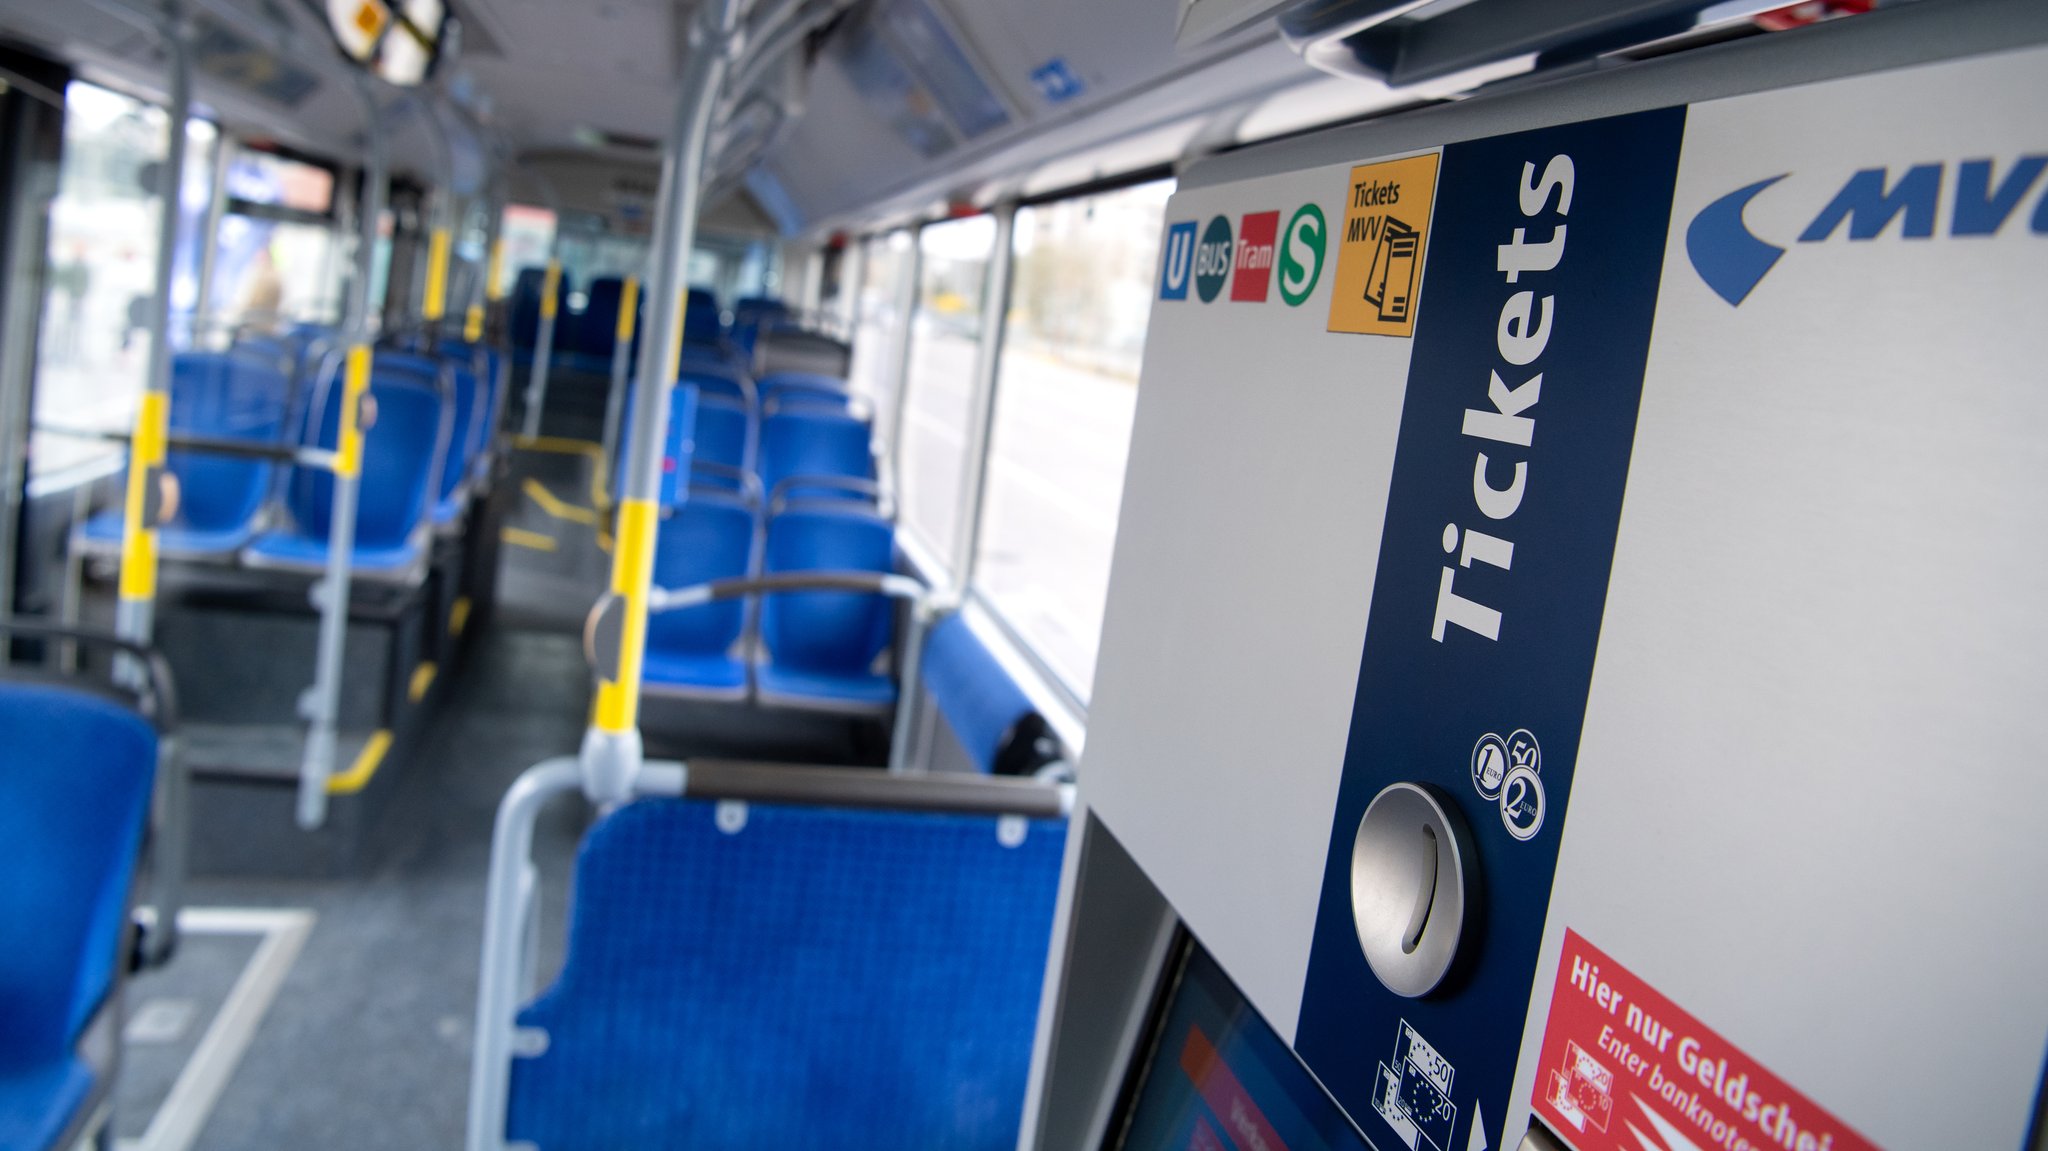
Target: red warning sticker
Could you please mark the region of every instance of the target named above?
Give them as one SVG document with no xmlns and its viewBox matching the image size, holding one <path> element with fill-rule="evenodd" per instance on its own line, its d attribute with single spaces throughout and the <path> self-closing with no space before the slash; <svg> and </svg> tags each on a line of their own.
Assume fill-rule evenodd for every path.
<svg viewBox="0 0 2048 1151">
<path fill-rule="evenodd" d="M 1542 1050 L 1533 1102 L 1538 1116 L 1577 1151 L 1877 1151 L 1876 1147 L 1573 932 L 1567 929 Z"/>
</svg>

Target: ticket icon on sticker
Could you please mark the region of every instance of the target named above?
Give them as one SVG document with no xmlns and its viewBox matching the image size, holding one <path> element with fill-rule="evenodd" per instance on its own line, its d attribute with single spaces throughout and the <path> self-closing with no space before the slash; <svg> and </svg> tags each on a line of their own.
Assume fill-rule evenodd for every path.
<svg viewBox="0 0 2048 1151">
<path fill-rule="evenodd" d="M 1423 266 L 1433 209 L 1439 157 L 1435 153 L 1357 166 L 1351 170 L 1339 243 L 1328 327 L 1329 331 L 1412 337 L 1422 284 Z"/>
</svg>

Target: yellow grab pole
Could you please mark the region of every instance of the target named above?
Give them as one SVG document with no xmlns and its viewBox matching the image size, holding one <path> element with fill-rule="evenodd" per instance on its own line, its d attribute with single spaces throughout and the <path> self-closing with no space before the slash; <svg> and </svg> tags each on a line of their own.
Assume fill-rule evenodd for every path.
<svg viewBox="0 0 2048 1151">
<path fill-rule="evenodd" d="M 155 390 L 143 393 L 133 430 L 124 507 L 124 532 L 118 597 L 125 603 L 151 603 L 156 595 L 158 527 L 168 428 L 169 395 Z"/>
<path fill-rule="evenodd" d="M 499 285 L 502 275 L 505 250 L 505 240 L 500 237 L 493 240 L 489 250 L 485 286 L 486 302 L 496 302 L 503 299 L 504 294 Z"/>
<path fill-rule="evenodd" d="M 639 292 L 639 280 L 637 276 L 628 275 L 622 286 L 602 436 L 602 450 L 600 464 L 605 470 L 600 479 L 606 492 L 610 494 L 611 477 L 617 470 L 617 452 L 625 391 L 630 369 L 631 347 L 635 331 Z"/>
<path fill-rule="evenodd" d="M 448 272 L 451 254 L 452 238 L 450 230 L 445 227 L 437 227 L 431 232 L 429 260 L 422 313 L 423 318 L 430 323 L 441 320 L 445 314 Z"/>
<path fill-rule="evenodd" d="M 484 334 L 485 320 L 485 307 L 479 303 L 472 303 L 467 310 L 464 325 L 464 341 L 473 344 L 481 342 Z"/>
</svg>

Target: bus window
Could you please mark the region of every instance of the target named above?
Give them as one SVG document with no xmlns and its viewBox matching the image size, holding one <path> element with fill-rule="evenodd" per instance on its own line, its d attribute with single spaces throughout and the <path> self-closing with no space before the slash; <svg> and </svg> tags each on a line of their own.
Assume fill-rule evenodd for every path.
<svg viewBox="0 0 2048 1151">
<path fill-rule="evenodd" d="M 167 118 L 160 108 L 85 82 L 68 84 L 59 192 L 52 202 L 33 418 L 34 424 L 127 431 L 148 370 L 148 334 L 159 214 L 153 181 L 166 152 Z M 206 210 L 217 132 L 212 124 L 195 119 L 187 123 L 187 157 L 180 195 L 183 232 L 195 236 Z M 121 457 L 117 446 L 71 437 L 36 434 L 31 445 L 32 474 L 39 479 L 72 469 L 113 468 Z M 187 240 L 174 269 L 173 299 L 180 316 L 173 326 L 175 339 L 198 296 L 198 251 Z"/>
<path fill-rule="evenodd" d="M 942 560 L 951 555 L 961 524 L 959 505 L 987 269 L 997 229 L 993 217 L 982 215 L 927 226 L 919 232 L 918 296 L 912 319 L 900 438 L 902 518 L 920 543 Z"/>
<path fill-rule="evenodd" d="M 501 234 L 504 247 L 504 257 L 498 269 L 498 281 L 494 288 L 500 297 L 509 296 L 520 269 L 545 266 L 551 252 L 557 227 L 556 214 L 548 209 L 524 204 L 513 203 L 506 206 L 502 217 Z"/>
<path fill-rule="evenodd" d="M 1017 211 L 1012 288 L 998 373 L 974 579 L 976 590 L 1080 699 L 1089 695 L 1104 607 L 1163 213 L 1173 182 L 1161 181 Z"/>
<path fill-rule="evenodd" d="M 877 429 L 887 436 L 894 427 L 900 348 L 898 342 L 904 320 L 900 308 L 904 278 L 910 274 L 912 259 L 910 232 L 901 231 L 868 239 L 865 244 L 857 296 L 850 387 L 868 397 L 874 408 Z"/>
</svg>

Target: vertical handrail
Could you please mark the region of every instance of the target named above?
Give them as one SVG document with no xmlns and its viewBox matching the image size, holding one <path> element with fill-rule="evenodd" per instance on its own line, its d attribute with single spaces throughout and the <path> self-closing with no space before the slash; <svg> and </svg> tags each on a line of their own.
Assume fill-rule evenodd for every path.
<svg viewBox="0 0 2048 1151">
<path fill-rule="evenodd" d="M 717 97 L 730 64 L 740 10 L 739 0 L 723 0 L 698 8 L 699 20 L 691 29 L 674 124 L 662 170 L 660 203 L 655 223 L 648 290 L 650 325 L 641 349 L 625 481 L 618 500 L 613 567 L 607 601 L 597 614 L 594 650 L 601 654 L 597 697 L 580 756 L 586 792 L 598 802 L 616 802 L 630 796 L 641 766 L 642 748 L 637 718 L 659 502 L 662 452 L 669 413 L 671 387 L 680 366 L 687 295 L 687 261 L 694 242 L 703 189 L 703 170 Z"/>
<path fill-rule="evenodd" d="M 950 566 L 954 585 L 964 589 L 971 583 L 979 537 L 980 509 L 985 481 L 1001 351 L 1006 335 L 1016 208 L 1015 203 L 1003 203 L 995 208 L 996 233 L 990 261 L 986 269 L 974 377 L 971 383 L 968 435 L 961 478 L 953 553 Z"/>
<path fill-rule="evenodd" d="M 557 299 L 562 272 L 561 262 L 558 256 L 551 254 L 544 277 L 539 306 L 539 324 L 526 394 L 522 430 L 522 437 L 530 440 L 539 436 L 549 379 L 558 308 Z"/>
<path fill-rule="evenodd" d="M 635 332 L 639 290 L 639 277 L 628 275 L 622 284 L 603 430 L 601 460 L 605 471 L 601 479 L 605 491 L 616 499 L 619 493 L 609 491 L 617 469 L 616 457 L 623 401 L 630 369 L 631 347 Z"/>
<path fill-rule="evenodd" d="M 386 191 L 387 156 L 383 122 L 370 81 L 361 73 L 352 73 L 355 90 L 365 111 L 366 155 L 354 275 L 351 281 L 346 324 L 348 339 L 336 453 L 327 560 L 324 576 L 315 584 L 313 599 L 321 614 L 314 683 L 300 705 L 309 726 L 301 767 L 297 813 L 298 825 L 309 830 L 324 824 L 329 783 L 335 763 L 342 675 L 363 448 L 362 407 L 368 392 L 373 362 L 373 337 L 368 290 Z"/>
<path fill-rule="evenodd" d="M 423 97 L 416 107 L 434 144 L 440 186 L 433 198 L 429 237 L 429 256 L 423 287 L 420 314 L 423 329 L 422 336 L 429 346 L 438 338 L 438 327 L 445 315 L 457 198 L 454 150 L 447 126 L 441 119 L 434 102 Z"/>
<path fill-rule="evenodd" d="M 145 388 L 137 411 L 130 444 L 115 630 L 120 639 L 147 646 L 152 640 L 158 577 L 158 530 L 164 509 L 162 491 L 170 401 L 171 354 L 169 345 L 172 284 L 191 96 L 190 55 L 177 7 L 167 4 L 160 29 L 168 57 L 168 143 L 164 164 L 158 175 L 160 210 L 151 310 L 148 315 L 149 356 Z M 122 658 L 123 676 L 140 674 Z"/>
</svg>

